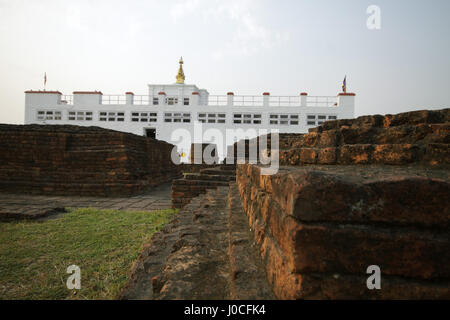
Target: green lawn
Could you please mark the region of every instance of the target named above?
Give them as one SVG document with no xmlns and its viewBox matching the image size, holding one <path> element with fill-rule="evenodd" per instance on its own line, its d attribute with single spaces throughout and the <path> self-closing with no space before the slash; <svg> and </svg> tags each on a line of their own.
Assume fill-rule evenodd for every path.
<svg viewBox="0 0 450 320">
<path fill-rule="evenodd" d="M 41 222 L 33 221 L 0 223 L 0 299 L 114 299 L 126 281 L 131 265 L 137 258 L 143 246 L 150 238 L 153 233 L 169 222 L 176 210 L 164 210 L 152 212 L 132 212 L 90 209 L 73 210 L 56 218 Z M 71 276 L 65 272 L 70 265 L 78 265 L 81 270 L 81 290 L 69 290 L 66 286 L 67 277 Z"/>
</svg>

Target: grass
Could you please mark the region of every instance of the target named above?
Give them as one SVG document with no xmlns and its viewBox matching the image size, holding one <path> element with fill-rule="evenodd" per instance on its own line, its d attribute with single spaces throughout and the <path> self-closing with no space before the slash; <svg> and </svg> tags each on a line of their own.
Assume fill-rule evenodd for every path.
<svg viewBox="0 0 450 320">
<path fill-rule="evenodd" d="M 137 258 L 145 243 L 150 239 L 151 235 L 169 221 L 176 210 L 163 210 L 151 212 L 134 212 L 88 209 L 70 209 L 69 212 L 57 218 L 40 222 L 34 221 L 0 223 L 0 299 L 114 299 L 126 281 L 131 265 Z M 81 270 L 81 290 L 67 290 L 66 283 L 69 276 L 66 271 L 70 265 L 78 265 Z"/>
</svg>

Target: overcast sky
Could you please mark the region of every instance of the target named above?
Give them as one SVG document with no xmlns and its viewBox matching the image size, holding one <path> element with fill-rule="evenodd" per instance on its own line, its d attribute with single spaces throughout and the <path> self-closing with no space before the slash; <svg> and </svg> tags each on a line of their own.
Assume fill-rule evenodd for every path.
<svg viewBox="0 0 450 320">
<path fill-rule="evenodd" d="M 259 95 L 268 90 L 272 95 L 297 95 L 304 90 L 311 95 L 336 95 L 343 79 L 347 74 L 348 90 L 356 93 L 356 115 L 395 113 L 411 110 L 450 107 L 450 1 L 362 0 L 292 0 L 264 1 L 250 0 L 126 1 L 0 0 L 0 123 L 24 123 L 24 91 L 30 89 L 42 89 L 44 72 L 48 72 L 47 90 L 61 90 L 65 95 L 77 90 L 100 90 L 105 94 L 121 94 L 130 90 L 137 94 L 147 94 L 147 83 L 175 83 L 179 57 L 183 55 L 186 82 L 206 89 L 212 94 L 225 94 L 228 90 L 240 94 Z M 369 5 L 377 5 L 381 10 L 381 30 L 368 30 L 366 23 L 369 16 L 366 12 Z"/>
</svg>

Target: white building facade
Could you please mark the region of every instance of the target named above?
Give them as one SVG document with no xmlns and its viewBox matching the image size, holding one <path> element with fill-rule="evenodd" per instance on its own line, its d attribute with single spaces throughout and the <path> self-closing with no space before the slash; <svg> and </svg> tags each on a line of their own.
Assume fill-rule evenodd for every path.
<svg viewBox="0 0 450 320">
<path fill-rule="evenodd" d="M 221 96 L 211 96 L 206 89 L 200 89 L 195 85 L 185 84 L 181 61 L 176 83 L 167 85 L 149 84 L 147 95 L 136 95 L 132 92 L 127 92 L 123 95 L 105 95 L 98 91 L 76 91 L 71 95 L 64 95 L 58 91 L 25 91 L 25 124 L 65 124 L 85 126 L 96 126 L 151 137 L 177 145 L 179 152 L 188 155 L 191 143 L 217 143 L 219 158 L 225 158 L 226 146 L 242 138 L 253 138 L 257 135 L 251 132 L 274 129 L 282 133 L 306 133 L 308 129 L 329 120 L 353 118 L 355 109 L 355 93 L 340 93 L 336 96 L 309 96 L 306 92 L 295 96 L 272 96 L 267 91 L 259 96 L 238 96 L 231 92 Z M 227 137 L 227 130 L 231 132 L 250 132 L 245 136 L 236 135 L 232 141 L 214 141 L 206 132 L 217 132 Z M 183 157 L 181 161 L 186 161 L 188 157 Z M 203 133 L 199 134 L 199 126 Z"/>
</svg>

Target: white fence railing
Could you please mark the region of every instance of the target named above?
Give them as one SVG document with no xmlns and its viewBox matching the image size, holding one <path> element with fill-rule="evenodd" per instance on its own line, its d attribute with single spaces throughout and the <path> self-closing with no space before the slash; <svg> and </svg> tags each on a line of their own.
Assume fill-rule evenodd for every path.
<svg viewBox="0 0 450 320">
<path fill-rule="evenodd" d="M 309 107 L 332 107 L 337 105 L 337 97 L 323 96 L 308 96 L 306 100 L 308 108 Z"/>
<path fill-rule="evenodd" d="M 253 107 L 333 107 L 337 106 L 338 98 L 334 96 L 256 96 L 246 95 L 238 96 L 216 95 L 211 95 L 198 100 L 199 105 L 220 106 Z M 125 95 L 102 95 L 102 105 L 123 105 L 127 104 L 127 99 Z M 132 98 L 132 105 L 157 105 L 159 101 L 157 97 L 154 102 L 153 97 L 147 95 L 134 95 Z M 61 104 L 73 105 L 74 101 L 73 95 L 61 95 Z M 182 99 L 180 103 L 184 103 Z"/>
<path fill-rule="evenodd" d="M 134 105 L 149 105 L 150 103 L 150 97 L 147 95 L 134 95 L 133 102 Z"/>
<path fill-rule="evenodd" d="M 263 106 L 263 102 L 264 100 L 262 96 L 252 96 L 246 95 L 248 96 L 233 96 L 233 105 L 236 106 Z"/>
<path fill-rule="evenodd" d="M 228 99 L 226 95 L 210 95 L 209 97 L 208 95 L 208 100 L 207 105 L 216 106 L 223 106 L 227 105 L 228 101 Z"/>
<path fill-rule="evenodd" d="M 301 106 L 301 100 L 299 96 L 272 96 L 274 97 L 269 97 L 269 105 L 274 107 L 289 106 Z"/>
<path fill-rule="evenodd" d="M 126 104 L 126 96 L 122 95 L 102 95 L 102 104 L 105 105 L 113 105 Z"/>
</svg>

